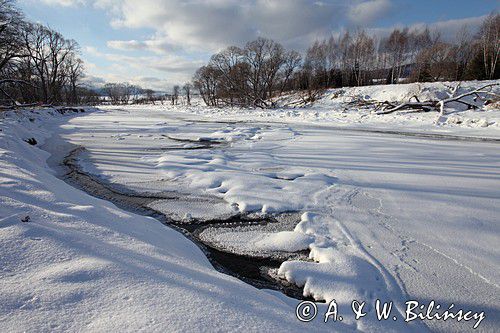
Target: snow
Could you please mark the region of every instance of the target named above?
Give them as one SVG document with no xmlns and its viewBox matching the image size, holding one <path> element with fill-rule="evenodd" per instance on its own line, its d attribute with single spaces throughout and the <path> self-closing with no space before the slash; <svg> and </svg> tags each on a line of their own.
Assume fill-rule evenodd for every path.
<svg viewBox="0 0 500 333">
<path fill-rule="evenodd" d="M 400 112 L 384 115 L 376 115 L 371 107 L 356 107 L 348 103 L 359 98 L 381 101 L 406 102 L 415 95 L 422 101 L 445 98 L 449 97 L 448 92 L 459 83 L 455 82 L 437 82 L 433 83 L 420 83 L 389 85 L 383 85 L 330 89 L 315 103 L 302 108 L 296 108 L 284 107 L 271 110 L 231 108 L 214 108 L 201 106 L 202 101 L 194 102 L 192 106 L 177 107 L 168 105 L 144 106 L 130 107 L 134 109 L 169 110 L 176 112 L 184 112 L 218 120 L 223 119 L 235 121 L 259 121 L 267 123 L 275 122 L 315 124 L 322 126 L 333 126 L 341 128 L 381 130 L 403 130 L 407 132 L 420 132 L 498 138 L 500 131 L 500 110 L 498 102 L 483 106 L 478 102 L 474 102 L 472 96 L 465 99 L 481 107 L 476 110 L 467 110 L 466 106 L 456 103 L 450 103 L 446 109 L 447 114 L 436 124 L 437 112 Z M 462 83 L 457 93 L 461 93 L 472 90 L 497 81 L 469 81 Z M 279 105 L 285 105 L 298 100 L 296 93 L 283 97 L 277 101 Z M 500 88 L 495 86 L 494 90 L 498 95 Z"/>
<path fill-rule="evenodd" d="M 297 331 L 312 327 L 324 331 L 328 328 L 311 323 L 307 326 L 296 320 L 293 314 L 295 303 L 279 293 L 260 291 L 232 277 L 216 272 L 199 249 L 180 234 L 152 219 L 125 212 L 105 201 L 91 197 L 59 180 L 45 162 L 49 154 L 24 142 L 25 138 L 35 136 L 40 143 L 49 142 L 54 149 L 65 147 L 63 142 L 57 142 L 50 136 L 73 117 L 51 116 L 38 113 L 2 114 L 0 137 L 0 253 L 0 330 L 4 332 L 41 331 L 181 331 L 185 330 L 202 331 L 261 331 L 265 329 Z M 30 222 L 20 222 L 26 216 L 30 216 Z"/>
<path fill-rule="evenodd" d="M 267 235 L 255 243 L 255 246 L 259 249 L 265 251 L 275 251 L 296 252 L 302 250 L 308 249 L 309 245 L 311 242 L 311 238 L 303 234 L 291 231 L 283 231 L 268 235 Z"/>
<path fill-rule="evenodd" d="M 367 110 L 343 109 L 349 96 L 364 96 L 373 99 L 403 100 L 416 91 L 429 98 L 442 94 L 443 84 L 366 87 L 346 89 L 342 96 L 332 90 L 315 105 L 297 109 L 257 110 L 159 106 L 110 107 L 69 116 L 24 112 L 1 114 L 0 234 L 1 260 L 0 328 L 4 331 L 43 330 L 139 330 L 278 331 L 319 330 L 402 331 L 413 330 L 468 331 L 474 323 L 430 321 L 425 326 L 404 324 L 402 320 L 378 322 L 372 315 L 357 321 L 347 315 L 343 323 L 325 324 L 319 319 L 303 325 L 294 316 L 297 301 L 276 292 L 256 289 L 238 280 L 215 271 L 200 250 L 182 235 L 152 219 L 126 212 L 107 202 L 89 196 L 56 178 L 57 162 L 76 145 L 87 148 L 77 159 L 84 171 L 126 190 L 143 193 L 185 193 L 189 197 L 179 202 L 157 200 L 149 205 L 180 221 L 220 219 L 246 212 L 265 218 L 283 212 L 300 212 L 302 218 L 292 226 L 206 228 L 199 237 L 220 247 L 248 255 L 309 250 L 309 261 L 295 259 L 284 262 L 276 273 L 282 279 L 304 287 L 304 295 L 319 301 L 335 301 L 347 312 L 352 300 L 366 300 L 372 314 L 375 299 L 395 301 L 399 317 L 403 315 L 405 299 L 434 300 L 446 307 L 452 302 L 459 308 L 487 312 L 480 329 L 493 332 L 498 327 L 500 236 L 498 220 L 500 193 L 499 109 L 483 108 L 476 112 L 450 109 L 446 121 L 436 124 L 436 113 L 398 113 L 378 117 Z M 30 146 L 24 140 L 33 137 L 40 143 Z M 31 222 L 20 222 L 28 214 Z"/>
<path fill-rule="evenodd" d="M 311 237 L 300 232 L 286 231 L 282 231 L 268 232 L 246 227 L 248 228 L 207 228 L 201 235 L 202 238 L 215 244 L 221 248 L 230 249 L 237 253 L 250 254 L 258 254 L 274 252 L 295 252 L 308 249 L 310 244 L 315 240 Z"/>
</svg>

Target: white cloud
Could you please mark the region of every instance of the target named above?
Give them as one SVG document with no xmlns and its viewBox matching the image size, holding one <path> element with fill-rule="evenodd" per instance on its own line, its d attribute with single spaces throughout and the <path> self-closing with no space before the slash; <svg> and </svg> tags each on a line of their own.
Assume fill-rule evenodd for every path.
<svg viewBox="0 0 500 333">
<path fill-rule="evenodd" d="M 302 38 L 305 45 L 315 38 L 325 35 L 331 31 L 339 28 L 340 24 L 360 24 L 348 15 L 354 10 L 363 14 L 367 24 L 370 18 L 379 17 L 384 14 L 384 8 L 388 8 L 389 0 L 357 0 L 353 1 L 327 0 L 314 2 L 307 0 L 257 0 L 247 1 L 225 0 L 192 0 L 188 1 L 160 0 L 100 0 L 93 5 L 107 8 L 114 13 L 111 23 L 114 28 L 151 28 L 156 32 L 154 38 L 142 44 L 113 41 L 110 46 L 122 49 L 140 48 L 145 49 L 155 49 L 154 43 L 158 44 L 156 51 L 174 47 L 202 51 L 214 51 L 228 45 L 236 44 L 240 45 L 259 36 L 271 37 L 285 43 L 291 42 L 295 43 Z M 380 10 L 371 10 L 373 1 L 382 6 Z"/>
<path fill-rule="evenodd" d="M 83 49 L 91 55 L 106 59 L 107 60 L 116 64 L 120 64 L 126 66 L 130 66 L 139 69 L 149 68 L 167 72 L 176 72 L 178 73 L 186 71 L 193 71 L 204 63 L 197 61 L 191 60 L 175 55 L 149 56 L 132 56 L 116 53 L 104 53 L 99 51 L 93 47 L 87 47 Z"/>
<path fill-rule="evenodd" d="M 85 1 L 83 0 L 42 0 L 42 2 L 48 5 L 57 5 L 66 7 L 80 5 L 85 4 Z"/>
<path fill-rule="evenodd" d="M 392 8 L 392 4 L 390 0 L 372 0 L 368 1 L 362 2 L 350 8 L 349 14 L 349 18 L 354 22 L 358 24 L 365 25 L 373 22 L 382 17 L 390 12 Z"/>
<path fill-rule="evenodd" d="M 155 38 L 149 39 L 143 41 L 135 40 L 112 40 L 107 42 L 107 46 L 112 49 L 125 51 L 144 50 L 151 51 L 158 54 L 165 54 L 163 53 L 179 50 L 179 47 L 172 44 L 163 38 L 159 37 Z"/>
<path fill-rule="evenodd" d="M 123 41 L 117 40 L 107 41 L 107 46 L 114 49 L 119 50 L 142 50 L 146 49 L 146 43 L 141 41 L 133 40 Z"/>
<path fill-rule="evenodd" d="M 229 45 L 242 45 L 259 36 L 269 37 L 282 42 L 285 46 L 303 51 L 313 40 L 337 34 L 343 29 L 367 28 L 369 32 L 381 36 L 389 33 L 392 28 L 375 28 L 374 24 L 401 8 L 393 5 L 392 0 L 322 0 L 318 1 L 300 0 L 143 0 L 41 0 L 47 3 L 65 6 L 76 5 L 92 6 L 106 12 L 113 27 L 117 29 L 132 29 L 147 28 L 152 30 L 153 34 L 143 39 L 109 40 L 106 45 L 117 52 L 111 53 L 100 53 L 94 50 L 93 56 L 104 58 L 113 64 L 111 68 L 100 68 L 107 72 L 112 70 L 116 72 L 116 79 L 129 73 L 131 68 L 138 72 L 145 69 L 165 75 L 179 83 L 188 79 L 202 62 L 179 56 L 181 54 L 198 54 L 202 58 Z M 470 18 L 432 23 L 429 28 L 442 32 L 443 37 L 450 38 L 465 22 L 472 28 L 476 27 L 483 18 Z M 135 56 L 127 51 L 151 51 L 153 56 Z M 412 29 L 421 29 L 424 24 L 413 24 Z M 148 73 L 141 76 L 157 77 Z"/>
<path fill-rule="evenodd" d="M 112 64 L 102 67 L 93 64 L 89 69 L 92 75 L 102 77 L 108 82 L 116 82 L 127 81 L 141 86 L 145 88 L 150 88 L 164 90 L 172 85 L 189 81 L 196 69 L 203 65 L 203 61 L 191 60 L 176 55 L 146 56 L 130 56 L 125 54 L 101 52 L 94 47 L 89 46 L 82 48 L 85 54 L 107 60 Z M 149 72 L 152 75 L 144 75 Z"/>
</svg>

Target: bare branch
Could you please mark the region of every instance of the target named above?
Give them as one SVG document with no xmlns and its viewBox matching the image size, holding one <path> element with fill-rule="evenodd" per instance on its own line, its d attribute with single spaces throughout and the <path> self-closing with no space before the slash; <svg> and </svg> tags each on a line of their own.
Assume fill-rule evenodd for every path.
<svg viewBox="0 0 500 333">
<path fill-rule="evenodd" d="M 450 87 L 451 91 L 449 94 L 450 97 L 442 100 L 429 101 L 423 102 L 409 102 L 403 103 L 394 107 L 377 112 L 377 114 L 383 115 L 384 114 L 389 114 L 397 111 L 411 109 L 420 109 L 423 111 L 429 111 L 429 109 L 435 109 L 439 108 L 440 116 L 444 115 L 445 109 L 445 105 L 452 102 L 457 102 L 468 106 L 472 108 L 478 108 L 478 106 L 472 104 L 462 100 L 464 98 L 468 96 L 474 95 L 480 98 L 480 94 L 488 95 L 498 97 L 498 94 L 494 93 L 490 90 L 485 90 L 488 88 L 492 88 L 500 85 L 500 83 L 493 83 L 485 85 L 481 87 L 465 93 L 459 95 L 455 95 L 461 85 L 460 83 L 453 88 Z"/>
</svg>

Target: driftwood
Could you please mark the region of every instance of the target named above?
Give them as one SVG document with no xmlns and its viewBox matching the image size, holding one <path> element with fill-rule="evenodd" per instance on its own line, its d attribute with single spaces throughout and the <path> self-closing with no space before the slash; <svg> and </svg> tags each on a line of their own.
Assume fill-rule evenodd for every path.
<svg viewBox="0 0 500 333">
<path fill-rule="evenodd" d="M 302 91 L 297 91 L 296 93 L 292 93 L 293 96 L 296 96 L 296 99 L 290 101 L 285 103 L 281 104 L 281 107 L 301 108 L 309 104 L 313 103 L 321 97 L 324 93 L 324 89 L 312 89 L 314 90 Z M 278 101 L 272 101 L 270 106 L 274 108 L 278 106 Z"/>
<path fill-rule="evenodd" d="M 389 109 L 382 108 L 384 109 L 382 111 L 378 111 L 377 114 L 381 115 L 384 114 L 388 114 L 401 110 L 410 109 L 426 111 L 430 111 L 431 109 L 436 107 L 436 103 L 438 102 L 431 101 L 429 102 L 408 102 L 395 106 L 391 104 L 389 105 L 393 106 Z"/>
<path fill-rule="evenodd" d="M 294 102 L 288 103 L 287 107 L 289 105 L 295 104 L 295 106 L 305 106 L 311 103 L 313 103 L 321 97 L 324 93 L 324 89 L 310 89 L 308 90 L 303 92 L 299 94 L 299 96 L 300 100 Z"/>
<path fill-rule="evenodd" d="M 42 106 L 38 103 L 31 103 L 29 104 L 17 104 L 13 105 L 5 106 L 0 105 L 0 110 L 10 110 L 22 108 L 35 107 L 45 107 L 43 106 Z"/>
<path fill-rule="evenodd" d="M 485 85 L 477 89 L 458 95 L 456 94 L 461 85 L 460 83 L 452 88 L 450 86 L 451 91 L 448 98 L 441 100 L 435 100 L 420 102 L 416 96 L 412 96 L 418 101 L 414 102 L 409 101 L 398 105 L 388 102 L 382 102 L 386 105 L 376 113 L 380 115 L 389 114 L 398 111 L 411 109 L 423 111 L 433 111 L 431 110 L 439 111 L 439 115 L 442 116 L 445 114 L 445 105 L 452 102 L 460 103 L 466 105 L 472 109 L 477 109 L 478 106 L 462 100 L 463 98 L 474 95 L 474 100 L 480 99 L 484 100 L 486 95 L 487 96 L 499 98 L 500 96 L 492 91 L 492 87 L 500 85 L 500 83 L 493 83 Z"/>
</svg>

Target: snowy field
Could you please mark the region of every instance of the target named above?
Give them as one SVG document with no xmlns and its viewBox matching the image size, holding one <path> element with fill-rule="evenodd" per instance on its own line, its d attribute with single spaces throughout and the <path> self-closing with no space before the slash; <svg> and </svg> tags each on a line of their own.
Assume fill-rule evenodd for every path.
<svg viewBox="0 0 500 333">
<path fill-rule="evenodd" d="M 349 331 L 471 331 L 477 320 L 417 321 L 404 324 L 405 302 L 412 299 L 427 305 L 432 299 L 444 309 L 485 312 L 477 331 L 494 332 L 500 327 L 500 224 L 500 111 L 492 108 L 466 112 L 451 108 L 446 118 L 436 123 L 436 113 L 402 113 L 383 116 L 373 115 L 370 110 L 342 109 L 346 102 L 333 91 L 313 106 L 299 109 L 253 110 L 158 106 L 109 107 L 77 114 L 51 115 L 45 111 L 1 114 L 0 164 L 0 331 L 185 331 Z M 306 324 L 294 317 L 298 300 L 268 289 L 257 289 L 236 278 L 216 271 L 196 244 L 156 220 L 126 211 L 77 189 L 61 180 L 61 161 L 76 147 L 86 148 L 76 157 L 80 170 L 125 193 L 149 195 L 181 193 L 195 199 L 188 201 L 157 200 L 147 205 L 175 221 L 188 224 L 194 221 L 222 220 L 241 215 L 265 218 L 284 212 L 297 212 L 298 219 L 292 227 L 278 230 L 257 225 L 205 228 L 199 237 L 219 249 L 251 257 L 271 253 L 308 252 L 309 260 L 287 260 L 274 272 L 276 280 L 301 286 L 305 297 L 318 301 L 318 318 Z M 394 93 L 396 101 L 416 87 L 397 86 L 400 91 L 370 87 L 348 92 L 387 99 Z M 396 302 L 390 320 L 376 320 L 374 304 L 377 299 Z M 323 314 L 332 299 L 338 304 L 343 321 L 323 323 Z M 367 316 L 356 321 L 350 307 L 353 300 L 366 301 Z M 32 137 L 39 142 L 34 147 L 23 141 Z M 440 88 L 431 86 L 431 94 Z"/>
</svg>

